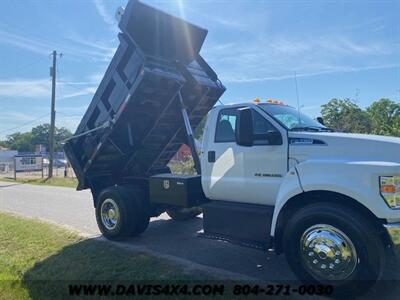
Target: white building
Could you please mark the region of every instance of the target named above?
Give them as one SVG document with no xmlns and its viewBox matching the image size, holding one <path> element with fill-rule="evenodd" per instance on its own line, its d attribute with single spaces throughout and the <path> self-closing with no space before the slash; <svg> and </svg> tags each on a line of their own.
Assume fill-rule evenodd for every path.
<svg viewBox="0 0 400 300">
<path fill-rule="evenodd" d="M 0 173 L 5 173 L 10 172 L 13 168 L 13 160 L 14 156 L 18 154 L 18 151 L 14 150 L 10 150 L 3 148 L 0 147 Z"/>
</svg>

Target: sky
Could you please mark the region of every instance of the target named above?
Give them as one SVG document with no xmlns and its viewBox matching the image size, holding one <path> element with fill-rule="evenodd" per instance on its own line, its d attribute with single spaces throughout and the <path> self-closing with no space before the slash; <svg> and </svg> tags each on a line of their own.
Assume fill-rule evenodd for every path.
<svg viewBox="0 0 400 300">
<path fill-rule="evenodd" d="M 256 98 L 265 99 L 270 98 L 282 100 L 287 104 L 297 107 L 297 94 L 302 112 L 314 117 L 320 116 L 320 106 L 333 98 L 349 98 L 364 108 L 374 101 L 384 97 L 400 102 L 400 0 L 385 1 L 273 1 L 249 0 L 245 1 L 209 0 L 143 0 L 143 2 L 185 19 L 208 30 L 208 35 L 200 53 L 217 73 L 227 90 L 221 99 L 223 103 L 249 102 Z M 86 109 L 118 45 L 118 26 L 114 16 L 117 8 L 126 5 L 127 0 L 1 0 L 0 5 L 0 140 L 15 131 L 28 132 L 32 127 L 50 121 L 51 81 L 49 70 L 52 60 L 50 55 L 53 50 L 63 54 L 58 60 L 56 103 L 56 126 L 64 126 L 74 131 Z M 295 74 L 297 78 L 298 93 L 296 93 Z"/>
</svg>

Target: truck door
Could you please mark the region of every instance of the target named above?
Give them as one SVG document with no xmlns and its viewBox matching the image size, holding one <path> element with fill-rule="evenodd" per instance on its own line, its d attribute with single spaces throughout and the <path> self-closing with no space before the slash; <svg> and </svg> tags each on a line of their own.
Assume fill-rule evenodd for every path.
<svg viewBox="0 0 400 300">
<path fill-rule="evenodd" d="M 274 205 L 280 186 L 287 171 L 287 150 L 288 148 L 286 131 L 278 124 L 273 124 L 274 120 L 262 112 L 258 112 L 254 108 L 252 112 L 253 118 L 253 134 L 254 144 L 250 147 L 238 146 L 243 157 L 243 173 L 245 188 L 248 192 L 247 198 L 247 202 L 270 205 Z M 273 132 L 277 134 L 272 138 L 270 137 Z"/>
<path fill-rule="evenodd" d="M 229 201 L 273 205 L 283 178 L 287 171 L 287 141 L 285 131 L 266 115 L 262 112 L 253 110 L 254 145 L 250 147 L 241 146 L 236 144 L 235 132 L 237 116 L 237 111 L 240 107 L 221 109 L 215 121 L 214 143 L 209 140 L 203 160 L 203 187 L 206 193 L 211 199 Z M 278 131 L 282 138 L 279 143 L 268 139 L 267 132 Z"/>
<path fill-rule="evenodd" d="M 203 144 L 205 152 L 202 157 L 202 183 L 205 194 L 210 198 L 216 200 L 234 201 L 241 202 L 242 197 L 238 193 L 244 185 L 241 168 L 242 162 L 238 161 L 238 145 L 236 144 L 235 131 L 237 116 L 237 108 L 227 108 L 219 111 L 216 117 L 210 119 L 210 124 L 206 129 L 205 134 L 206 138 Z"/>
</svg>

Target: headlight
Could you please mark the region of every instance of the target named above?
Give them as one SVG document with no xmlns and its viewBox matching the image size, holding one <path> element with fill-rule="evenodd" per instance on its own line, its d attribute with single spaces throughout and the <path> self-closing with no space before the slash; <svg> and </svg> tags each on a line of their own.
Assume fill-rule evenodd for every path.
<svg viewBox="0 0 400 300">
<path fill-rule="evenodd" d="M 388 206 L 393 209 L 400 208 L 400 176 L 384 176 L 380 177 L 380 193 L 385 200 Z"/>
</svg>

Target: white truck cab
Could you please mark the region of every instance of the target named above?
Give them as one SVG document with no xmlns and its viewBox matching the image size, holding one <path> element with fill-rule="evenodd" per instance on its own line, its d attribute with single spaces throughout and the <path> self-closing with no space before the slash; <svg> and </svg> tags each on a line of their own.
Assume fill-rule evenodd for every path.
<svg viewBox="0 0 400 300">
<path fill-rule="evenodd" d="M 291 107 L 278 103 L 247 103 L 214 107 L 209 113 L 204 133 L 201 158 L 202 176 L 202 187 L 207 198 L 212 200 L 210 204 L 204 206 L 204 232 L 210 237 L 234 240 L 258 247 L 274 247 L 277 252 L 285 252 L 291 266 L 299 277 L 322 282 L 333 280 L 341 283 L 341 289 L 356 289 L 353 279 L 376 280 L 382 271 L 387 249 L 399 248 L 400 238 L 400 138 L 335 132 Z"/>
</svg>

